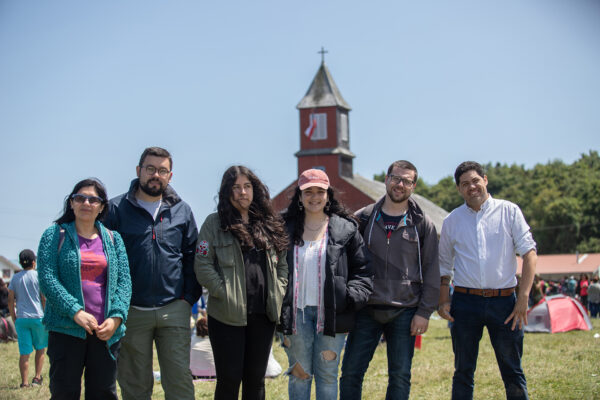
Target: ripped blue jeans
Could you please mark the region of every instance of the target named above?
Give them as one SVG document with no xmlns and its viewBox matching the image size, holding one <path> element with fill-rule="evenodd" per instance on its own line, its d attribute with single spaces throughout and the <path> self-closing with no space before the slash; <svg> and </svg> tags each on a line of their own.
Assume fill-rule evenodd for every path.
<svg viewBox="0 0 600 400">
<path fill-rule="evenodd" d="M 315 382 L 317 400 L 337 399 L 338 383 L 338 369 L 341 352 L 345 342 L 345 334 L 337 334 L 333 337 L 317 333 L 317 306 L 308 306 L 303 309 L 298 309 L 296 316 L 296 334 L 283 337 L 281 342 L 288 357 L 290 367 L 286 373 L 289 377 L 288 391 L 290 400 L 309 400 L 313 378 Z M 308 376 L 305 380 L 292 373 L 297 363 L 301 369 Z"/>
</svg>

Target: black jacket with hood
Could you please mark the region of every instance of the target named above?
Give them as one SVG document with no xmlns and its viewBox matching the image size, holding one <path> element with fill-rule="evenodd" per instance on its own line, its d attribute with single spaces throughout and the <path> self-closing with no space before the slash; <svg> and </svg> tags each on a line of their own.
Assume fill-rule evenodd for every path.
<svg viewBox="0 0 600 400">
<path fill-rule="evenodd" d="M 193 267 L 198 231 L 191 208 L 177 194 L 169 184 L 165 190 L 156 220 L 138 203 L 135 194 L 139 186 L 139 179 L 133 179 L 129 191 L 110 200 L 105 225 L 121 234 L 128 254 L 132 285 L 131 305 L 143 307 L 160 307 L 178 299 L 183 299 L 192 305 L 199 300 L 202 289 L 196 279 Z"/>
<path fill-rule="evenodd" d="M 372 291 L 372 280 L 373 274 L 369 268 L 366 248 L 355 221 L 334 214 L 330 216 L 328 228 L 328 239 L 326 251 L 325 278 L 323 289 L 324 317 L 324 334 L 329 336 L 350 331 L 354 325 L 355 312 L 365 306 Z M 288 274 L 288 287 L 283 302 L 279 330 L 288 335 L 292 334 L 294 313 L 293 306 L 294 276 L 294 245 L 291 239 L 287 252 Z M 295 221 L 286 221 L 286 227 L 289 237 L 293 237 Z"/>
</svg>

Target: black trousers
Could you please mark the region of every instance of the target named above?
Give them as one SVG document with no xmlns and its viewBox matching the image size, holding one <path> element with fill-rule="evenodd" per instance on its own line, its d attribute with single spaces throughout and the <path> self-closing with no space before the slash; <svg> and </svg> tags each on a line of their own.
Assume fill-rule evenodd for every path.
<svg viewBox="0 0 600 400">
<path fill-rule="evenodd" d="M 86 340 L 68 335 L 51 331 L 49 332 L 47 353 L 50 361 L 50 384 L 51 400 L 80 399 L 81 389 L 81 376 L 85 369 L 85 400 L 118 399 L 117 395 L 116 380 L 117 365 L 116 360 L 111 357 L 106 342 L 99 339 L 94 335 L 87 335 Z M 116 359 L 120 348 L 120 341 L 111 346 L 110 351 Z"/>
<path fill-rule="evenodd" d="M 208 320 L 209 336 L 213 351 L 217 380 L 214 400 L 237 400 L 239 391 L 240 383 L 242 383 L 242 400 L 265 400 L 265 392 L 264 379 L 276 324 L 270 321 L 264 314 L 249 314 L 246 326 L 233 326 L 222 323 L 209 316 Z"/>
</svg>

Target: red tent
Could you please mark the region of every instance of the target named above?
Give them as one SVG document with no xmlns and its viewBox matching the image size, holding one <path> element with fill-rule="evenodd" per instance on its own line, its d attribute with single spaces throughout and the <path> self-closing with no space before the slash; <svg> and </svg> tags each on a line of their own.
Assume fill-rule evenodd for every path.
<svg viewBox="0 0 600 400">
<path fill-rule="evenodd" d="M 544 298 L 527 312 L 528 324 L 523 328 L 527 332 L 542 332 L 551 333 L 564 332 L 572 330 L 591 330 L 592 326 L 586 311 L 578 301 L 565 295 L 559 294 L 560 295 L 548 296 Z"/>
</svg>

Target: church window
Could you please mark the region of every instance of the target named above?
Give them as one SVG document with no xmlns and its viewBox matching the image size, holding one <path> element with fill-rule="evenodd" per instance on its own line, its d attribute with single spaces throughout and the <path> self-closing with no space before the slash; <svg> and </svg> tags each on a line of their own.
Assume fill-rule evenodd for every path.
<svg viewBox="0 0 600 400">
<path fill-rule="evenodd" d="M 348 115 L 345 113 L 340 113 L 340 140 L 343 142 L 348 142 L 349 140 L 348 118 Z"/>
<path fill-rule="evenodd" d="M 314 141 L 327 139 L 327 115 L 324 113 L 319 113 L 317 114 L 311 114 L 311 120 L 313 117 L 316 121 L 316 127 L 310 139 Z"/>
</svg>

